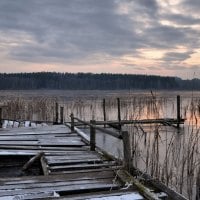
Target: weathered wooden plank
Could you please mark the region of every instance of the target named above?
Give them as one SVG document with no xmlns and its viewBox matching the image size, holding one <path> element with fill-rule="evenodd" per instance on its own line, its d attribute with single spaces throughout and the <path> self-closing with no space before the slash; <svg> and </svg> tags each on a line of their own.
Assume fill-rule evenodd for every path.
<svg viewBox="0 0 200 200">
<path fill-rule="evenodd" d="M 46 140 L 48 141 L 43 140 L 38 141 L 34 141 L 28 140 L 30 141 L 0 141 L 0 145 L 18 145 L 20 142 L 20 145 L 29 146 L 29 145 L 31 146 L 35 145 L 52 146 L 67 146 L 71 147 L 76 146 L 82 146 L 86 145 L 81 141 L 75 140 L 67 141 L 69 140 L 63 141 L 65 140 L 60 141 L 48 140 L 50 141 Z"/>
<path fill-rule="evenodd" d="M 51 187 L 65 186 L 80 185 L 91 184 L 95 184 L 102 183 L 107 184 L 112 183 L 112 178 L 114 177 L 100 177 L 102 178 L 94 179 L 96 178 L 90 179 L 82 179 L 74 180 L 72 179 L 68 181 L 46 182 L 38 182 L 30 184 L 22 184 L 8 185 L 0 186 L 0 195 L 5 192 L 9 192 L 13 190 L 21 190 L 26 189 L 24 190 L 38 188 L 43 188 L 45 189 Z"/>
<path fill-rule="evenodd" d="M 71 165 L 55 166 L 51 166 L 48 168 L 52 171 L 65 170 L 69 169 L 67 170 L 72 169 L 70 170 L 75 169 L 73 170 L 78 169 L 92 169 L 96 168 L 109 167 L 116 165 L 116 163 L 107 163 L 99 164 L 93 163 L 95 164 L 85 164 Z"/>
<path fill-rule="evenodd" d="M 111 183 L 111 181 L 99 181 L 99 182 L 95 180 L 95 181 L 86 182 L 83 184 L 80 182 L 73 185 L 74 184 L 69 183 L 69 185 L 63 184 L 65 185 L 57 186 L 53 185 L 53 183 L 52 182 L 52 186 L 42 187 L 41 188 L 39 184 L 37 187 L 29 189 L 25 189 L 25 188 L 20 190 L 0 191 L 0 197 L 14 195 L 19 195 L 33 193 L 48 192 L 54 191 L 59 192 L 67 192 L 71 194 L 78 191 L 91 191 L 97 189 L 115 189 L 119 188 L 119 185 L 117 184 Z"/>
<path fill-rule="evenodd" d="M 52 172 L 51 170 L 51 174 L 53 175 L 57 175 L 64 174 L 64 175 L 76 173 L 74 174 L 80 174 L 84 173 L 82 174 L 87 173 L 98 172 L 111 171 L 116 170 L 116 171 L 122 168 L 122 166 L 112 166 L 108 168 L 100 168 L 88 169 L 68 170 L 68 168 L 65 172 L 65 170 L 54 172 L 54 171 Z"/>
<path fill-rule="evenodd" d="M 39 133 L 32 132 L 24 133 L 22 132 L 18 133 L 12 132 L 14 133 L 6 132 L 8 133 L 4 132 L 1 131 L 0 134 L 0 138 L 1 136 L 16 137 L 24 136 L 29 137 L 29 136 L 32 137 L 30 136 L 43 137 L 52 137 L 50 136 L 55 137 L 75 137 L 78 135 L 75 133 L 58 133 L 60 132 L 54 133 L 46 133 L 46 132 L 38 134 Z"/>
<path fill-rule="evenodd" d="M 17 195 L 8 196 L 0 197 L 0 200 L 19 200 L 19 199 L 23 200 L 38 199 L 45 199 L 53 197 L 59 197 L 59 195 L 53 191 L 49 191 L 51 192 L 40 192 L 35 194 L 33 193 Z"/>
<path fill-rule="evenodd" d="M 65 134 L 70 134 L 71 132 L 71 130 L 67 127 L 66 126 L 62 127 L 57 127 L 57 128 L 53 126 L 52 127 L 48 127 L 48 126 L 46 127 L 38 127 L 34 128 L 32 127 L 26 128 L 28 127 L 15 128 L 5 129 L 1 130 L 1 134 L 6 134 L 6 133 L 10 134 L 14 134 L 14 132 L 17 136 L 19 133 L 19 135 L 23 134 L 26 135 L 33 134 L 37 135 L 44 134 L 56 134 L 56 133 L 60 134 L 64 133 Z"/>
<path fill-rule="evenodd" d="M 115 177 L 116 174 L 115 173 L 113 169 L 108 169 L 110 168 L 101 170 L 103 169 L 88 170 L 72 171 L 68 171 L 68 173 L 66 174 L 52 175 L 54 176 L 49 175 L 48 177 L 44 176 L 21 177 L 9 178 L 1 178 L 0 182 L 0 186 L 13 185 L 23 184 L 42 183 L 60 182 L 64 182 L 74 180 L 83 180 L 103 178 Z"/>
<path fill-rule="evenodd" d="M 61 200 L 87 200 L 91 199 L 100 200 L 119 200 L 144 200 L 144 198 L 136 191 L 122 191 L 124 192 L 117 191 L 113 190 L 115 191 L 110 190 L 112 191 L 107 191 L 93 192 L 82 194 L 68 195 L 63 197 L 59 197 L 56 199 Z"/>
<path fill-rule="evenodd" d="M 37 145 L 33 146 L 29 145 L 30 146 L 24 146 L 26 145 L 22 146 L 21 144 L 17 145 L 14 146 L 12 145 L 7 146 L 9 145 L 0 145 L 0 150 L 3 149 L 8 149 L 12 150 L 15 149 L 32 150 L 44 150 L 42 151 L 47 150 L 45 151 L 54 150 L 61 151 L 65 150 L 66 152 L 75 151 L 88 151 L 89 149 L 89 147 L 88 146 L 74 147 L 70 147 L 64 146 L 66 147 L 59 146 L 57 147 L 49 145 L 50 146 L 45 146 Z"/>
<path fill-rule="evenodd" d="M 18 145 L 19 143 L 19 141 L 13 141 L 9 140 L 11 141 L 0 141 L 0 145 Z M 37 141 L 20 141 L 20 145 L 39 145 L 39 142 Z"/>
<path fill-rule="evenodd" d="M 78 159 L 86 158 L 84 159 L 90 158 L 97 159 L 101 158 L 101 156 L 96 154 L 96 155 L 89 152 L 86 153 L 82 152 L 80 153 L 71 153 L 71 155 L 66 153 L 65 155 L 60 155 L 62 156 L 57 155 L 51 156 L 46 156 L 46 159 L 49 160 L 64 160 L 71 159 L 69 160 Z"/>
<path fill-rule="evenodd" d="M 40 152 L 43 151 L 46 157 L 49 156 L 47 157 L 51 156 L 52 158 L 56 156 L 59 156 L 64 158 L 66 156 L 74 157 L 75 159 L 75 156 L 86 156 L 91 155 L 90 152 L 89 152 L 85 150 L 81 151 L 77 150 L 73 151 L 63 151 L 63 149 L 53 150 L 46 150 L 42 148 L 38 148 L 37 150 L 21 149 L 17 150 L 9 149 L 0 149 L 0 156 L 7 155 L 35 155 Z"/>
<path fill-rule="evenodd" d="M 52 160 L 48 161 L 48 164 L 52 166 L 59 165 L 74 164 L 89 163 L 102 163 L 104 162 L 100 159 L 76 159 L 74 160 Z"/>
<path fill-rule="evenodd" d="M 71 136 L 59 134 L 58 135 L 54 134 L 49 134 L 48 136 L 44 134 L 40 135 L 33 134 L 31 135 L 22 135 L 24 134 L 18 135 L 1 135 L 0 133 L 0 140 L 22 140 L 29 139 L 27 140 L 33 139 L 31 140 L 36 139 L 51 139 L 53 138 L 62 140 L 60 139 L 74 140 L 72 139 L 77 140 L 81 140 L 81 138 L 77 135 L 73 135 Z"/>
</svg>

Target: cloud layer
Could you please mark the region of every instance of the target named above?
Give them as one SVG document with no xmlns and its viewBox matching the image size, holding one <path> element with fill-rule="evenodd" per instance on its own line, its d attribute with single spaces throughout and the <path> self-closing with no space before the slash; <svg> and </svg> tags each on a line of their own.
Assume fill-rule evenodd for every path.
<svg viewBox="0 0 200 200">
<path fill-rule="evenodd" d="M 1 72 L 23 71 L 39 71 L 43 70 L 48 71 L 81 71 L 123 73 L 134 73 L 170 75 L 174 75 L 191 78 L 195 70 L 197 76 L 200 76 L 200 42 L 200 15 L 198 11 L 200 7 L 200 0 L 168 0 L 164 1 L 148 0 L 59 0 L 19 0 L 15 1 L 11 0 L 0 0 L 0 48 L 1 52 L 0 56 L 1 60 L 0 69 Z"/>
</svg>

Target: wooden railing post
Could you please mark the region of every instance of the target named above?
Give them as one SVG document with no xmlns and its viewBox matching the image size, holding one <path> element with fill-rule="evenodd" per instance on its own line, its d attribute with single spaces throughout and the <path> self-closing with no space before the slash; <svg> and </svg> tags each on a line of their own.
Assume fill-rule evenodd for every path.
<svg viewBox="0 0 200 200">
<path fill-rule="evenodd" d="M 181 127 L 180 126 L 181 117 L 180 110 L 180 95 L 178 95 L 177 98 L 177 128 Z"/>
<path fill-rule="evenodd" d="M 64 107 L 60 107 L 60 123 L 63 124 L 64 122 Z"/>
<path fill-rule="evenodd" d="M 196 187 L 196 200 L 199 200 L 200 198 L 200 166 L 198 172 L 197 170 L 197 174 Z"/>
<path fill-rule="evenodd" d="M 106 112 L 105 103 L 105 99 L 103 99 L 103 114 L 104 122 L 106 122 Z M 104 129 L 106 126 L 106 124 L 104 124 Z"/>
<path fill-rule="evenodd" d="M 121 113 L 120 102 L 120 98 L 117 98 L 118 114 L 118 118 L 119 126 L 119 130 L 121 130 Z"/>
<path fill-rule="evenodd" d="M 94 126 L 91 126 L 90 127 L 90 149 L 91 151 L 95 151 L 96 141 L 96 133 L 95 126 L 94 128 L 95 125 L 95 120 L 90 120 L 90 124 L 94 125 Z"/>
<path fill-rule="evenodd" d="M 2 108 L 0 108 L 0 128 L 2 128 Z"/>
<path fill-rule="evenodd" d="M 74 129 L 74 116 L 72 112 L 70 116 L 71 120 L 71 130 L 73 133 Z"/>
<path fill-rule="evenodd" d="M 124 165 L 125 169 L 129 172 L 131 172 L 132 168 L 133 170 L 133 166 L 132 159 L 133 161 L 132 155 L 133 157 L 132 150 L 132 146 L 130 138 L 130 135 L 128 131 L 123 131 L 122 134 L 123 139 L 123 143 L 124 159 Z"/>
<path fill-rule="evenodd" d="M 55 110 L 56 114 L 55 119 L 55 123 L 58 124 L 58 103 L 56 102 Z"/>
</svg>

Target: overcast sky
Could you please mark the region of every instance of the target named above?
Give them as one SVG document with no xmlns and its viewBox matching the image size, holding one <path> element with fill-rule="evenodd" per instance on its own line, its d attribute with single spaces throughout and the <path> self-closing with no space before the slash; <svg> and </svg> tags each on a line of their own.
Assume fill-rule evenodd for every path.
<svg viewBox="0 0 200 200">
<path fill-rule="evenodd" d="M 0 0 L 0 72 L 23 72 L 46 71 L 71 72 L 92 72 L 99 73 L 104 72 L 113 73 L 150 74 L 178 76 L 184 78 L 200 78 L 200 0 Z"/>
</svg>

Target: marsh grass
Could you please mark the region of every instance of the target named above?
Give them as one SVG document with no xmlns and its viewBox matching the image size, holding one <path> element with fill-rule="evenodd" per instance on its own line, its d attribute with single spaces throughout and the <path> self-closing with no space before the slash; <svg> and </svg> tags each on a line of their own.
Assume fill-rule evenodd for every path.
<svg viewBox="0 0 200 200">
<path fill-rule="evenodd" d="M 198 177 L 200 165 L 200 126 L 199 103 L 199 99 L 192 99 L 188 104 L 182 104 L 182 108 L 187 118 L 186 125 L 182 128 L 178 130 L 172 127 L 158 125 L 144 126 L 142 127 L 136 124 L 126 127 L 132 134 L 134 156 L 133 161 L 134 166 L 138 167 L 155 178 L 160 180 L 177 191 L 191 199 L 195 199 L 197 190 L 195 188 L 199 187 Z M 162 104 L 153 96 L 152 97 L 153 104 L 150 100 L 144 108 L 149 111 L 145 113 L 149 116 L 161 118 L 163 115 L 163 105 L 166 105 L 166 98 Z M 172 111 L 176 111 L 173 104 L 171 106 Z"/>
<path fill-rule="evenodd" d="M 3 112 L 2 115 L 3 119 L 9 119 L 18 121 L 23 120 L 27 120 L 48 121 L 52 121 L 54 116 L 55 110 L 54 108 L 56 100 L 43 97 L 45 98 L 40 98 L 24 99 L 19 97 L 9 100 L 5 100 L 1 103 L 6 106 L 3 108 Z"/>
</svg>

